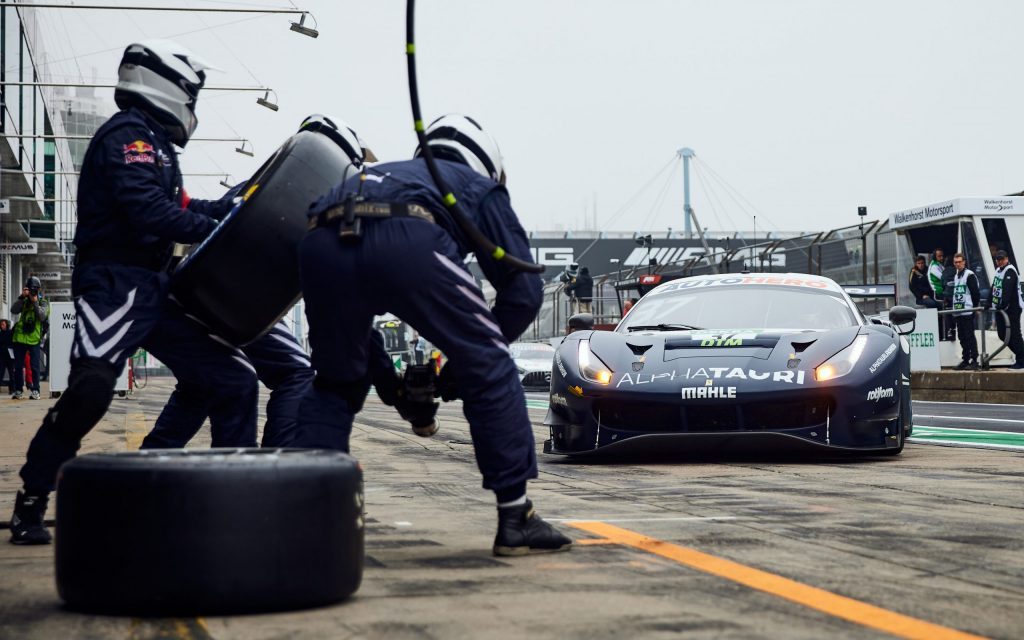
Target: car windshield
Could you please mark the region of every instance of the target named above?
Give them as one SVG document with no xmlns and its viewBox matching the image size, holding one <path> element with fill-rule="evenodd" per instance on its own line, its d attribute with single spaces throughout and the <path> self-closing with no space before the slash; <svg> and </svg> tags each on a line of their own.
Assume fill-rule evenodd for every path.
<svg viewBox="0 0 1024 640">
<path fill-rule="evenodd" d="M 747 285 L 743 286 L 693 289 L 678 289 L 667 293 L 645 296 L 633 308 L 624 322 L 617 327 L 618 332 L 628 332 L 632 326 L 653 330 L 675 330 L 674 325 L 683 325 L 711 330 L 726 329 L 745 329 L 828 330 L 859 325 L 858 321 L 844 298 L 820 291 L 803 290 L 792 287 L 760 287 Z"/>
<path fill-rule="evenodd" d="M 553 358 L 555 349 L 551 346 L 546 344 L 536 343 L 538 344 L 512 344 L 510 348 L 513 358 L 530 359 L 548 359 Z"/>
</svg>

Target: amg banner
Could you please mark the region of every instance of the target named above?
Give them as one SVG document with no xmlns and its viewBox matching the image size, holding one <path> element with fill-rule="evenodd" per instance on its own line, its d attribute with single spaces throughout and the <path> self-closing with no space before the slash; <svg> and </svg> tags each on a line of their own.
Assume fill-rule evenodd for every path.
<svg viewBox="0 0 1024 640">
<path fill-rule="evenodd" d="M 649 260 L 656 260 L 658 265 L 679 264 L 706 253 L 700 239 L 660 238 L 654 237 L 651 248 L 640 246 L 636 240 L 629 238 L 607 238 L 603 239 L 583 238 L 530 238 L 532 258 L 539 264 L 546 266 L 545 279 L 554 278 L 573 262 L 588 267 L 594 276 L 628 270 L 649 264 Z M 739 239 L 709 240 L 708 245 L 714 253 L 743 246 L 743 240 Z M 475 275 L 480 276 L 478 267 L 471 265 Z M 475 263 L 475 256 L 469 259 Z"/>
</svg>

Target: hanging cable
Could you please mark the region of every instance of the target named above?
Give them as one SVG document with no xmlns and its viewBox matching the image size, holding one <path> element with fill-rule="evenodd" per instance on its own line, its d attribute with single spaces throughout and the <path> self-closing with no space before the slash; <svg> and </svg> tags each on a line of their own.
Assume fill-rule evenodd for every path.
<svg viewBox="0 0 1024 640">
<path fill-rule="evenodd" d="M 599 227 L 597 236 L 575 259 L 578 261 L 588 253 L 590 249 L 594 247 L 601 238 L 600 234 L 618 218 L 622 213 L 626 212 L 646 189 L 665 172 L 667 168 L 674 167 L 679 160 L 678 155 L 673 155 L 672 159 L 665 164 L 626 201 L 604 224 Z"/>
<path fill-rule="evenodd" d="M 442 177 L 425 135 L 425 129 L 420 110 L 416 72 L 414 34 L 414 0 L 407 0 L 406 23 L 407 43 L 406 47 L 409 91 L 415 130 L 422 155 L 432 179 L 442 195 L 442 200 L 455 223 L 470 242 L 473 252 L 480 258 L 487 256 L 506 265 L 511 269 L 531 273 L 543 273 L 544 266 L 525 261 L 508 254 L 483 234 L 464 211 L 452 191 Z"/>
</svg>

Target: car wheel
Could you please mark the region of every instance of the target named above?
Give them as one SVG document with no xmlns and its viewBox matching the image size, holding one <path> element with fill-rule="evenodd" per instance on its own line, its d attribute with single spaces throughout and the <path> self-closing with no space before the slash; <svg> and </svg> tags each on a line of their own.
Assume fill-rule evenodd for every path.
<svg viewBox="0 0 1024 640">
<path fill-rule="evenodd" d="M 336 602 L 354 593 L 361 582 L 364 551 L 362 478 L 358 463 L 345 453 L 331 451 L 263 449 L 216 449 L 208 450 L 153 450 L 79 456 L 62 466 L 58 482 L 56 525 L 56 578 L 59 595 L 70 608 L 91 612 L 142 615 L 198 615 L 204 613 L 259 612 L 307 607 Z"/>
<path fill-rule="evenodd" d="M 309 205 L 339 183 L 345 176 L 357 174 L 345 152 L 325 134 L 302 130 L 287 140 L 248 182 L 241 193 L 250 195 L 236 212 L 227 217 L 209 238 L 192 250 L 175 271 L 171 286 L 177 300 L 219 335 L 233 344 L 244 345 L 258 338 L 271 328 L 300 298 L 298 249 L 308 230 L 307 212 Z"/>
</svg>

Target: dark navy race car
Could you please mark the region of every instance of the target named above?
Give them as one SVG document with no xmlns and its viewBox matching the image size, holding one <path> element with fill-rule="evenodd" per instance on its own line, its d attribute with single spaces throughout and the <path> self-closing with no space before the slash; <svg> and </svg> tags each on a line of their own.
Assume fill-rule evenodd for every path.
<svg viewBox="0 0 1024 640">
<path fill-rule="evenodd" d="M 547 453 L 578 455 L 599 452 L 645 452 L 749 450 L 759 451 L 829 450 L 897 455 L 911 431 L 909 347 L 902 336 L 912 331 L 916 312 L 909 307 L 892 307 L 887 320 L 865 318 L 844 289 L 828 278 L 803 274 L 727 274 L 678 279 L 662 284 L 643 297 L 613 331 L 577 330 L 566 337 L 556 351 L 546 425 L 550 427 L 550 440 L 544 445 Z"/>
</svg>

